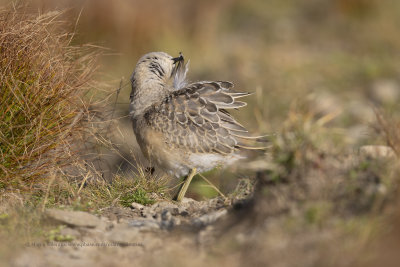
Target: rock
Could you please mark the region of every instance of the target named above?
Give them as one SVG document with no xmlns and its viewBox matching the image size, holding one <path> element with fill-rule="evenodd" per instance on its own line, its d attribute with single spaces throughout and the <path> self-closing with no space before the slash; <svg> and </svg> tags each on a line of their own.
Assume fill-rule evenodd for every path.
<svg viewBox="0 0 400 267">
<path fill-rule="evenodd" d="M 179 206 L 171 202 L 166 201 L 162 201 L 152 205 L 151 208 L 151 209 L 155 211 L 159 210 L 158 211 L 166 209 L 170 209 L 168 210 L 173 211 L 175 208 L 177 211 L 178 207 Z"/>
<path fill-rule="evenodd" d="M 164 209 L 161 215 L 161 219 L 164 221 L 168 221 L 172 219 L 172 215 L 169 210 L 165 209 L 165 211 Z"/>
<path fill-rule="evenodd" d="M 154 204 L 151 208 L 150 208 L 154 214 L 158 213 L 163 212 L 166 210 L 167 210 L 172 214 L 170 215 L 177 216 L 175 215 L 187 216 L 188 214 L 187 208 L 184 206 L 179 205 L 169 202 L 165 201 Z"/>
<path fill-rule="evenodd" d="M 160 227 L 163 229 L 170 230 L 177 225 L 181 224 L 180 223 L 180 220 L 177 218 L 172 216 L 171 212 L 169 210 L 165 209 L 161 214 L 161 218 Z"/>
<path fill-rule="evenodd" d="M 123 245 L 127 245 L 130 243 L 137 243 L 139 239 L 139 230 L 135 228 L 122 227 L 118 227 L 111 230 L 108 234 L 107 239 L 112 242 L 118 243 Z"/>
<path fill-rule="evenodd" d="M 188 210 L 184 207 L 179 207 L 178 210 L 178 214 L 185 217 L 186 216 L 190 215 L 189 214 Z"/>
<path fill-rule="evenodd" d="M 219 219 L 223 217 L 227 214 L 227 210 L 226 209 L 223 209 L 216 211 L 202 216 L 197 218 L 195 218 L 192 220 L 192 224 L 197 227 L 203 227 L 209 225 L 213 223 Z"/>
<path fill-rule="evenodd" d="M 227 203 L 229 203 L 225 198 L 217 197 L 215 198 L 214 198 L 210 200 L 209 201 L 209 206 L 213 208 L 218 210 L 226 206 Z"/>
<path fill-rule="evenodd" d="M 156 230 L 160 229 L 160 225 L 156 220 L 150 219 L 138 219 L 134 220 L 130 220 L 128 224 L 130 226 L 128 227 L 136 228 L 140 230 Z"/>
<path fill-rule="evenodd" d="M 183 198 L 183 199 L 179 204 L 179 206 L 178 206 L 181 212 L 185 214 L 185 215 L 182 216 L 186 216 L 190 213 L 193 213 L 193 211 L 198 210 L 199 210 L 201 206 L 201 202 L 194 200 L 190 198 Z"/>
<path fill-rule="evenodd" d="M 93 215 L 89 213 L 80 211 L 70 211 L 54 209 L 48 209 L 45 211 L 45 215 L 49 218 L 56 221 L 75 227 L 85 227 L 94 228 L 98 226 L 102 223 L 100 219 Z"/>
<path fill-rule="evenodd" d="M 185 204 L 190 204 L 198 202 L 198 201 L 195 200 L 191 198 L 187 198 L 185 197 L 181 200 L 180 204 L 187 205 Z"/>
<path fill-rule="evenodd" d="M 395 152 L 394 151 L 391 147 L 380 145 L 368 145 L 360 147 L 359 151 L 359 155 L 362 156 L 371 158 L 375 159 L 380 158 L 395 158 L 396 156 Z"/>
</svg>

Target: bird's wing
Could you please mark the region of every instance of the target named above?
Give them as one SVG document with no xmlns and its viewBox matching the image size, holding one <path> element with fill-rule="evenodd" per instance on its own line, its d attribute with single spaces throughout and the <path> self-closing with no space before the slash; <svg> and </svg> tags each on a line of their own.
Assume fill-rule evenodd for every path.
<svg viewBox="0 0 400 267">
<path fill-rule="evenodd" d="M 147 125 L 157 131 L 162 132 L 166 143 L 172 146 L 186 149 L 198 153 L 217 153 L 225 155 L 232 154 L 235 150 L 245 146 L 241 141 L 241 139 L 251 138 L 245 128 L 240 124 L 228 113 L 227 109 L 234 109 L 246 106 L 245 102 L 237 101 L 238 98 L 249 95 L 249 93 L 237 92 L 231 90 L 233 84 L 229 82 L 219 81 L 215 82 L 198 82 L 190 84 L 183 88 L 173 92 L 165 98 L 162 102 L 152 106 L 146 111 L 144 117 Z"/>
</svg>

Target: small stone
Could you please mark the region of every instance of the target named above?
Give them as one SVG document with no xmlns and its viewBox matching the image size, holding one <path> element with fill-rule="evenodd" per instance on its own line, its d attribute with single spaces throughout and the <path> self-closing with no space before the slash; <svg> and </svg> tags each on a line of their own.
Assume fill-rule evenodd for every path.
<svg viewBox="0 0 400 267">
<path fill-rule="evenodd" d="M 182 216 L 188 216 L 189 214 L 188 210 L 186 208 L 182 207 L 181 206 L 178 210 L 178 214 Z"/>
<path fill-rule="evenodd" d="M 166 201 L 162 201 L 152 205 L 151 208 L 154 209 L 161 209 L 159 208 L 163 209 L 168 208 L 170 209 L 177 208 L 179 207 L 175 204 L 171 202 Z"/>
<path fill-rule="evenodd" d="M 360 147 L 359 152 L 360 156 L 368 157 L 371 158 L 375 159 L 380 158 L 395 158 L 396 156 L 395 152 L 394 151 L 391 147 L 387 146 L 377 145 L 368 145 Z"/>
<path fill-rule="evenodd" d="M 165 211 L 164 209 L 161 215 L 161 219 L 164 221 L 171 220 L 172 216 L 171 212 L 169 210 L 165 209 Z"/>
<path fill-rule="evenodd" d="M 59 222 L 62 223 L 75 227 L 85 227 L 94 228 L 98 226 L 102 223 L 100 219 L 93 215 L 89 213 L 81 211 L 70 211 L 54 209 L 48 209 L 45 211 L 45 215 L 49 218 Z"/>
<path fill-rule="evenodd" d="M 188 213 L 194 210 L 196 210 L 200 209 L 201 202 L 199 202 L 190 198 L 183 198 L 181 202 L 179 204 L 179 208 L 182 209 L 180 210 L 185 209 Z"/>
<path fill-rule="evenodd" d="M 197 201 L 191 198 L 188 198 L 184 197 L 181 201 L 180 203 L 182 204 L 193 203 L 197 202 Z"/>
<path fill-rule="evenodd" d="M 192 224 L 197 227 L 203 227 L 209 225 L 213 223 L 219 219 L 223 217 L 227 214 L 227 210 L 226 209 L 223 209 L 216 211 L 199 217 L 192 220 Z"/>
<path fill-rule="evenodd" d="M 182 222 L 177 218 L 172 216 L 171 212 L 169 210 L 165 209 L 162 213 L 161 216 L 161 220 L 160 227 L 163 229 L 170 230 L 177 225 L 178 225 Z"/>
<path fill-rule="evenodd" d="M 162 211 L 167 210 L 173 215 L 178 215 L 179 213 L 179 208 L 176 204 L 166 201 L 162 201 L 151 206 L 150 209 L 152 211 L 155 213 L 164 212 Z"/>
<path fill-rule="evenodd" d="M 140 230 L 155 230 L 160 229 L 160 225 L 157 221 L 153 220 L 140 219 L 136 220 L 130 220 L 129 222 L 129 226 L 134 228 L 138 228 Z"/>
</svg>

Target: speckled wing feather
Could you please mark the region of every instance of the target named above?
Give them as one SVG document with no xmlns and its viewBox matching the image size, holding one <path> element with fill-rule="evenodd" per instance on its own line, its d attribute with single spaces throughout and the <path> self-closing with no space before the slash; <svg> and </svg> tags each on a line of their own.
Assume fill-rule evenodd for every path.
<svg viewBox="0 0 400 267">
<path fill-rule="evenodd" d="M 162 102 L 152 106 L 146 111 L 144 117 L 146 124 L 155 130 L 162 133 L 166 143 L 171 146 L 188 150 L 195 153 L 218 153 L 224 155 L 232 154 L 235 150 L 245 146 L 241 143 L 241 139 L 251 138 L 245 128 L 241 125 L 228 113 L 228 109 L 239 108 L 245 106 L 245 102 L 237 101 L 237 98 L 243 97 L 249 95 L 249 93 L 236 92 L 232 90 L 233 84 L 229 82 L 217 81 L 219 82 L 201 82 L 193 83 L 179 90 L 173 92 L 165 98 Z"/>
</svg>

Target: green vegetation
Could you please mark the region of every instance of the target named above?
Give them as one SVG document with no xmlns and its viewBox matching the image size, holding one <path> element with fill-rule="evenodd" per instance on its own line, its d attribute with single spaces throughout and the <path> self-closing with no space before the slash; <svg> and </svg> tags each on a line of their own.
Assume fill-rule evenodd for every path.
<svg viewBox="0 0 400 267">
<path fill-rule="evenodd" d="M 130 207 L 133 202 L 139 203 L 145 205 L 154 203 L 155 199 L 151 198 L 149 194 L 154 193 L 157 199 L 164 195 L 168 196 L 168 189 L 166 186 L 166 179 L 162 177 L 158 178 L 142 175 L 137 176 L 129 177 L 116 176 L 110 183 L 104 182 L 88 182 L 83 185 L 80 181 L 72 182 L 65 178 L 60 178 L 53 181 L 51 185 L 41 188 L 37 188 L 30 193 L 24 194 L 24 206 L 31 209 L 58 208 L 87 211 L 98 213 L 103 208 L 111 206 L 120 205 L 126 207 Z"/>
<path fill-rule="evenodd" d="M 74 240 L 74 237 L 70 235 L 64 235 L 59 232 L 66 226 L 60 226 L 56 228 L 48 231 L 46 234 L 47 240 L 49 241 L 66 242 L 70 242 Z"/>
<path fill-rule="evenodd" d="M 145 205 L 150 204 L 154 204 L 152 203 L 156 202 L 148 197 L 148 194 L 144 189 L 140 188 L 139 188 L 135 190 L 136 191 L 126 193 L 120 197 L 120 202 L 122 206 L 127 207 L 131 207 L 131 204 L 135 202 L 136 203 L 142 204 Z"/>
</svg>

